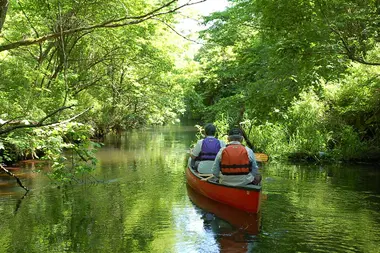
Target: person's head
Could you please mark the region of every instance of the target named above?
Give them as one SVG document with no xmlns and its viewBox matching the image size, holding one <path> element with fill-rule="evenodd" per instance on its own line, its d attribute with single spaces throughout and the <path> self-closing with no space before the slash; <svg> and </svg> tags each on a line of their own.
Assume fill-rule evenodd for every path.
<svg viewBox="0 0 380 253">
<path fill-rule="evenodd" d="M 205 130 L 205 135 L 208 136 L 214 136 L 216 132 L 216 127 L 211 123 L 207 123 L 204 128 Z"/>
<path fill-rule="evenodd" d="M 231 128 L 228 133 L 228 141 L 237 141 L 242 142 L 243 138 L 241 130 L 238 128 Z"/>
</svg>

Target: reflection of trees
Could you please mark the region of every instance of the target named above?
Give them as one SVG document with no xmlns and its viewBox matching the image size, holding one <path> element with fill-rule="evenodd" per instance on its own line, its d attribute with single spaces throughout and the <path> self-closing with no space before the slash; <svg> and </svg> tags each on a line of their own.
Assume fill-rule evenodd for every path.
<svg viewBox="0 0 380 253">
<path fill-rule="evenodd" d="M 183 225 L 189 223 L 185 210 L 187 202 L 184 192 L 185 183 L 183 158 L 192 136 L 189 134 L 187 141 L 176 141 L 184 136 L 173 131 L 157 131 L 152 129 L 143 133 L 138 131 L 126 134 L 122 141 L 121 150 L 108 145 L 100 151 L 102 165 L 96 171 L 98 179 L 105 179 L 105 184 L 77 185 L 66 188 L 45 187 L 38 190 L 38 186 L 46 186 L 46 181 L 42 182 L 40 177 L 33 179 L 34 190 L 23 199 L 15 214 L 15 205 L 17 200 L 11 201 L 0 199 L 0 217 L 12 217 L 12 219 L 2 219 L 0 223 L 0 248 L 5 252 L 179 252 L 178 241 L 189 243 L 196 248 L 201 240 L 205 244 L 210 244 L 206 234 L 184 234 Z M 241 226 L 233 225 L 215 215 L 200 217 L 196 216 L 192 224 L 200 222 L 201 229 L 207 230 L 212 236 L 213 247 L 241 249 L 256 252 L 301 252 L 324 251 L 345 252 L 349 246 L 353 251 L 376 252 L 379 240 L 378 228 L 380 221 L 378 217 L 379 203 L 375 183 L 379 174 L 374 174 L 366 187 L 354 181 L 365 182 L 369 176 L 369 170 L 353 168 L 283 165 L 266 164 L 262 169 L 264 192 L 268 194 L 268 199 L 262 203 L 262 233 L 253 236 Z M 184 219 L 181 224 L 177 219 Z"/>
<path fill-rule="evenodd" d="M 247 213 L 207 198 L 197 192 L 188 185 L 187 188 L 188 195 L 192 202 L 196 205 L 195 207 L 200 214 L 203 221 L 203 224 L 206 231 L 211 230 L 214 236 L 219 245 L 220 252 L 246 252 L 253 244 L 253 237 L 259 234 L 260 226 L 261 214 Z"/>
<path fill-rule="evenodd" d="M 377 228 L 379 222 L 377 218 L 378 212 L 372 212 L 375 203 L 368 203 L 366 196 L 374 193 L 369 190 L 374 186 L 364 186 L 357 183 L 368 173 L 364 168 L 336 165 L 319 166 L 315 165 L 294 165 L 268 164 L 265 169 L 264 176 L 264 188 L 268 193 L 268 200 L 262 204 L 263 220 L 263 226 L 267 232 L 271 230 L 266 250 L 272 249 L 269 240 L 275 245 L 279 245 L 279 241 L 291 251 L 312 251 L 321 248 L 333 247 L 335 251 L 344 251 L 344 247 L 357 247 L 367 252 L 374 252 L 377 233 L 373 233 Z M 289 239 L 288 231 L 302 235 L 301 237 L 293 236 Z M 289 241 L 293 245 L 288 245 L 285 241 Z M 365 187 L 367 192 L 360 191 Z M 366 245 L 361 247 L 357 245 Z"/>
<path fill-rule="evenodd" d="M 14 213 L 16 214 L 20 207 L 23 199 L 26 197 L 29 191 L 26 191 L 23 196 L 19 199 L 18 200 L 16 204 L 15 210 Z"/>
<path fill-rule="evenodd" d="M 0 226 L 3 235 L 0 240 L 0 244 L 5 246 L 9 252 L 164 252 L 175 244 L 175 229 L 172 225 L 172 207 L 179 197 L 183 195 L 183 174 L 182 159 L 178 159 L 179 155 L 178 151 L 187 150 L 185 144 L 178 142 L 174 142 L 175 134 L 169 132 L 162 134 L 147 130 L 145 134 L 131 133 L 132 138 L 122 139 L 122 150 L 108 149 L 109 156 L 116 150 L 121 158 L 106 160 L 96 172 L 98 178 L 102 179 L 103 175 L 107 175 L 108 179 L 105 184 L 85 185 L 77 185 L 65 188 L 45 188 L 23 200 L 23 204 L 18 210 L 14 219 L 5 220 Z M 0 216 L 5 215 L 5 211 L 0 202 Z M 127 159 L 122 160 L 124 151 L 128 155 Z"/>
<path fill-rule="evenodd" d="M 173 200 L 176 189 L 171 188 L 169 184 L 165 185 L 168 190 L 150 189 L 149 184 L 139 185 L 126 181 L 118 184 L 84 187 L 80 189 L 70 189 L 62 191 L 57 191 L 51 196 L 51 191 L 39 194 L 40 200 L 29 204 L 26 208 L 20 208 L 15 222 L 5 222 L 14 229 L 8 231 L 11 238 L 11 252 L 61 252 L 65 251 L 84 252 L 95 251 L 108 252 L 124 250 L 149 252 L 149 248 L 154 238 L 155 231 L 160 228 L 160 224 L 170 224 L 171 214 L 167 208 Z M 153 192 L 152 196 L 142 193 L 141 186 L 148 192 Z"/>
<path fill-rule="evenodd" d="M 243 230 L 240 229 L 233 226 L 227 222 L 210 213 L 202 211 L 202 218 L 204 222 L 205 229 L 211 229 L 219 245 L 220 252 L 237 252 L 235 253 L 244 252 L 248 252 L 248 250 L 254 242 L 253 238 Z"/>
</svg>

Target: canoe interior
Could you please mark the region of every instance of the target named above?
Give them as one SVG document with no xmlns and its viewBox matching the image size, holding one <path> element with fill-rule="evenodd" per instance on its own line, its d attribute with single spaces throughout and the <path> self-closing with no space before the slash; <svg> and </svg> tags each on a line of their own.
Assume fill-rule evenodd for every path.
<svg viewBox="0 0 380 253">
<path fill-rule="evenodd" d="M 262 188 L 261 185 L 257 185 L 239 186 L 231 186 L 223 184 L 218 183 L 214 177 L 209 179 L 208 178 L 207 182 L 212 184 L 217 185 L 224 187 L 234 188 L 246 190 L 251 191 L 261 191 Z M 188 168 L 193 174 L 195 176 L 201 180 L 209 177 L 213 175 L 211 174 L 201 174 L 197 172 L 191 168 Z"/>
</svg>

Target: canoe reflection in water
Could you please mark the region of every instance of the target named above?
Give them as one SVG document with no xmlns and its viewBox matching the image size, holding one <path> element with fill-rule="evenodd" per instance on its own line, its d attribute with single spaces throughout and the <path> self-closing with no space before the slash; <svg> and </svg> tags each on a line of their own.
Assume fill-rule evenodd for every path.
<svg viewBox="0 0 380 253">
<path fill-rule="evenodd" d="M 242 211 L 232 207 L 212 200 L 198 193 L 187 184 L 187 190 L 190 200 L 198 207 L 198 211 L 201 212 L 202 217 L 205 229 L 208 230 L 212 230 L 219 244 L 220 252 L 250 252 L 255 245 L 256 240 L 256 235 L 258 235 L 260 230 L 261 218 L 260 213 L 250 213 Z"/>
</svg>

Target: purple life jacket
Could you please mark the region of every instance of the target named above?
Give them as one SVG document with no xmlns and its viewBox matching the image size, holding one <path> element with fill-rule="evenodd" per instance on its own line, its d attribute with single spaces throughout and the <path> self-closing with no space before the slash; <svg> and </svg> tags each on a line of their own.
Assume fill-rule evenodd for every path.
<svg viewBox="0 0 380 253">
<path fill-rule="evenodd" d="M 197 160 L 205 161 L 206 160 L 215 160 L 215 158 L 217 154 L 221 148 L 220 141 L 217 139 L 213 137 L 208 137 L 203 140 L 200 154 L 199 155 Z"/>
</svg>

